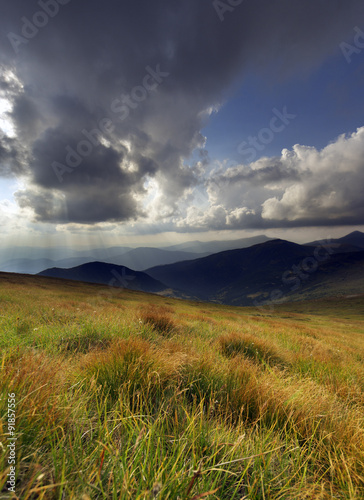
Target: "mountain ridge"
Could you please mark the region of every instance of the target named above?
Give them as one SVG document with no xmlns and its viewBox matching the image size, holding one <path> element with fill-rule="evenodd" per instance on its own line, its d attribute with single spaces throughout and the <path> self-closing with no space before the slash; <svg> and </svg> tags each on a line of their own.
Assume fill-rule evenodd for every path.
<svg viewBox="0 0 364 500">
<path fill-rule="evenodd" d="M 332 240 L 318 242 L 314 245 L 302 245 L 281 239 L 274 239 L 245 248 L 222 251 L 206 256 L 148 268 L 138 272 L 126 266 L 101 262 L 88 263 L 69 269 L 50 268 L 37 274 L 44 276 L 59 277 L 81 281 L 114 285 L 116 273 L 122 281 L 123 273 L 133 277 L 130 284 L 125 284 L 127 288 L 179 297 L 239 306 L 267 304 L 290 300 L 298 300 L 312 296 L 321 297 L 338 293 L 364 293 L 364 250 L 340 253 Z"/>
<path fill-rule="evenodd" d="M 359 274 L 364 277 L 364 252 L 337 254 L 323 245 L 315 248 L 277 239 L 244 249 L 232 250 L 211 255 L 201 259 L 148 269 L 145 271 L 151 276 L 162 281 L 169 286 L 177 288 L 187 293 L 192 290 L 202 299 L 233 305 L 255 305 L 260 302 L 270 300 L 271 295 L 275 293 L 275 302 L 284 298 L 296 299 L 302 291 L 307 289 L 307 279 L 314 275 L 317 287 L 318 276 L 323 280 L 328 270 L 332 273 L 346 266 L 357 266 Z M 325 295 L 324 289 L 321 294 Z"/>
</svg>

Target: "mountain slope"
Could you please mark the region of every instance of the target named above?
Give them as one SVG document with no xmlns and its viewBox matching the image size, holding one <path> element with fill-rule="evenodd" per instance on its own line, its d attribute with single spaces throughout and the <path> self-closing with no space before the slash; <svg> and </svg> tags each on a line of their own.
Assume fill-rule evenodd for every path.
<svg viewBox="0 0 364 500">
<path fill-rule="evenodd" d="M 236 289 L 237 293 L 245 292 L 250 293 L 257 288 L 260 289 L 279 279 L 283 271 L 290 265 L 310 255 L 313 251 L 309 248 L 281 240 L 275 240 L 246 248 L 222 252 L 191 261 L 164 266 L 160 266 L 146 270 L 147 273 L 157 279 L 161 280 L 168 285 L 187 291 L 194 290 L 195 294 L 207 300 L 216 300 L 218 296 L 230 289 L 231 293 Z"/>
<path fill-rule="evenodd" d="M 113 287 L 120 287 L 154 293 L 164 292 L 168 288 L 164 284 L 145 273 L 132 270 L 124 266 L 119 266 L 101 262 L 92 262 L 68 269 L 53 268 L 42 271 L 38 275 L 43 276 L 66 279 L 91 283 L 106 284 Z"/>
<path fill-rule="evenodd" d="M 335 253 L 354 252 L 364 250 L 364 233 L 359 231 L 355 231 L 343 237 L 334 239 L 329 239 L 325 241 L 314 241 L 306 244 L 306 246 L 315 246 L 319 245 L 323 246 L 327 248 L 331 248 Z"/>
<path fill-rule="evenodd" d="M 364 233 L 359 231 L 355 231 L 343 237 L 336 239 L 337 242 L 348 244 L 359 247 L 363 249 L 364 249 Z"/>
<path fill-rule="evenodd" d="M 357 251 L 348 253 L 338 254 L 334 254 L 326 261 L 321 263 L 317 270 L 308 277 L 301 280 L 301 286 L 291 292 L 289 299 L 294 300 L 316 299 L 331 296 L 349 296 L 364 293 L 364 251 Z"/>
<path fill-rule="evenodd" d="M 363 282 L 356 277 L 364 277 L 364 251 L 350 254 L 330 254 L 323 247 L 317 252 L 312 247 L 300 245 L 282 240 L 274 240 L 247 248 L 222 252 L 201 259 L 164 266 L 160 266 L 146 270 L 149 275 L 165 283 L 172 288 L 177 288 L 187 293 L 192 293 L 201 299 L 234 305 L 257 305 L 263 301 L 272 300 L 272 293 L 275 300 L 298 299 L 304 290 L 311 286 L 315 285 L 316 295 L 324 296 L 335 291 L 332 285 L 328 286 L 327 277 L 350 270 L 351 280 L 355 275 L 356 283 L 352 290 L 364 290 Z M 321 292 L 316 290 L 321 287 Z"/>
</svg>

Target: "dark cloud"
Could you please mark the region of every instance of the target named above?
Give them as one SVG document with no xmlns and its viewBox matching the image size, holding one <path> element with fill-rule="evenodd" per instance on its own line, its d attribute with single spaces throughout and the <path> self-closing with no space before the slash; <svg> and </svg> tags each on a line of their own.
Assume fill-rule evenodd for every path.
<svg viewBox="0 0 364 500">
<path fill-rule="evenodd" d="M 10 115 L 17 128 L 17 134 L 24 140 L 31 143 L 32 140 L 36 140 L 38 135 L 42 129 L 42 116 L 36 101 L 35 101 L 25 94 L 22 94 L 14 100 L 14 106 Z"/>
<path fill-rule="evenodd" d="M 0 139 L 0 175 L 4 177 L 12 177 L 15 175 L 20 175 L 24 173 L 24 169 L 21 145 L 14 139 L 6 136 Z"/>
<path fill-rule="evenodd" d="M 339 43 L 346 39 L 364 13 L 363 0 L 305 0 L 245 0 L 221 22 L 212 2 L 191 0 L 120 1 L 72 0 L 56 8 L 59 12 L 47 21 L 27 43 L 20 43 L 16 54 L 7 34 L 22 35 L 23 16 L 30 20 L 42 9 L 36 1 L 14 0 L 8 4 L 0 22 L 2 35 L 0 41 L 2 72 L 11 70 L 16 77 L 12 84 L 2 77 L 0 84 L 3 93 L 13 104 L 12 117 L 16 127 L 19 151 L 0 149 L 0 160 L 8 165 L 1 170 L 6 173 L 10 169 L 27 172 L 27 188 L 16 196 L 21 206 L 32 208 L 37 220 L 89 224 L 106 221 L 126 221 L 142 217 L 149 211 L 141 206 L 148 182 L 153 178 L 159 185 L 158 206 L 161 218 L 178 214 L 178 203 L 199 181 L 200 169 L 187 167 L 184 162 L 196 148 L 204 149 L 204 139 L 200 132 L 208 119 L 209 109 L 220 104 L 234 84 L 251 71 L 262 71 L 274 82 L 298 72 L 307 73 L 330 54 L 339 51 Z M 286 170 L 278 162 L 249 173 L 236 172 L 236 184 L 243 181 L 255 186 L 297 180 L 295 169 Z M 65 162 L 70 147 L 74 152 L 86 138 L 82 131 L 100 130 L 107 119 L 112 123 L 76 168 Z M 229 220 L 236 225 L 256 217 L 250 209 L 235 209 Z M 223 220 L 223 208 L 214 209 L 214 217 Z M 66 167 L 62 175 L 53 168 L 54 162 Z M 268 203 L 265 207 L 265 220 L 274 208 Z M 54 0 L 44 0 L 47 5 L 56 5 Z M 18 162 L 8 161 L 11 154 Z"/>
<path fill-rule="evenodd" d="M 125 187 L 118 185 L 113 185 L 101 179 L 100 182 L 84 185 L 81 191 L 79 188 L 73 189 L 71 188 L 61 194 L 58 192 L 41 190 L 34 188 L 16 193 L 16 198 L 21 208 L 31 207 L 35 207 L 37 221 L 63 223 L 71 221 L 82 224 L 86 224 L 116 220 L 120 221 L 125 220 L 130 220 L 142 214 L 136 205 L 136 202 Z"/>
</svg>

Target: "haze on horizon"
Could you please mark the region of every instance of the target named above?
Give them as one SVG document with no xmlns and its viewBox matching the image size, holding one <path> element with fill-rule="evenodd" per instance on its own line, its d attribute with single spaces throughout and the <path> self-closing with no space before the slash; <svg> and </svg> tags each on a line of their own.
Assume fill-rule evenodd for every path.
<svg viewBox="0 0 364 500">
<path fill-rule="evenodd" d="M 0 247 L 25 246 L 82 248 L 120 246 L 164 246 L 191 240 L 235 239 L 263 234 L 301 243 L 321 238 L 340 237 L 354 230 L 364 231 L 364 102 L 362 96 L 364 77 L 364 5 L 362 0 L 335 1 L 245 0 L 131 2 L 83 0 L 12 0 L 0 15 L 0 208 L 2 236 Z"/>
</svg>

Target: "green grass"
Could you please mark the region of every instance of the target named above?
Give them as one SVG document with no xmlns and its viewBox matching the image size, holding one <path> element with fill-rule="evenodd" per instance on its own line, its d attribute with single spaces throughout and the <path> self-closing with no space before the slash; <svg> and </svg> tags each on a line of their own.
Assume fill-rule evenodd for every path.
<svg viewBox="0 0 364 500">
<path fill-rule="evenodd" d="M 0 295 L 1 398 L 0 403 L 0 496 L 6 494 L 6 482 L 9 471 L 7 443 L 7 394 L 16 394 L 17 475 L 16 499 L 189 499 L 357 499 L 364 498 L 364 301 L 362 296 L 340 301 L 330 300 L 282 305 L 267 314 L 253 308 L 237 308 L 181 301 L 125 290 L 110 290 L 106 287 L 41 278 L 1 274 Z"/>
</svg>

